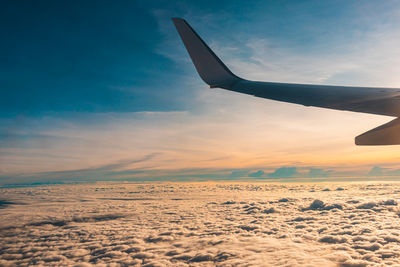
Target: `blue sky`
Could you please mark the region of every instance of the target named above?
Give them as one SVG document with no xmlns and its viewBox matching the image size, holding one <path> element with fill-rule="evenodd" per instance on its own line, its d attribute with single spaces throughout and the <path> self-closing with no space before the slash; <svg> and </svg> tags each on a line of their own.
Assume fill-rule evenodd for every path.
<svg viewBox="0 0 400 267">
<path fill-rule="evenodd" d="M 243 176 L 262 170 L 265 177 L 283 167 L 296 168 L 312 175 L 317 168 L 322 177 L 329 173 L 356 175 L 366 173 L 375 165 L 389 168 L 392 174 L 397 167 L 396 148 L 354 148 L 353 137 L 390 119 L 383 117 L 303 108 L 298 106 L 241 96 L 219 90 L 209 90 L 198 77 L 169 18 L 184 17 L 234 72 L 247 78 L 271 81 L 400 87 L 399 69 L 400 5 L 397 1 L 179 1 L 4 1 L 0 10 L 0 31 L 3 37 L 0 46 L 0 177 L 0 183 L 27 181 L 31 182 L 56 179 L 105 179 L 112 177 L 135 179 L 137 173 L 150 173 L 146 176 L 169 177 L 190 171 L 192 176 L 200 175 L 216 177 L 245 169 Z"/>
<path fill-rule="evenodd" d="M 170 20 L 171 16 L 184 17 L 200 32 L 210 40 L 217 39 L 222 44 L 229 46 L 237 45 L 250 38 L 267 38 L 279 45 L 301 54 L 335 52 L 344 47 L 343 42 L 353 42 L 375 27 L 375 23 L 386 23 L 388 13 L 399 5 L 395 2 L 388 1 L 377 5 L 372 2 L 329 1 L 248 1 L 244 4 L 240 1 L 155 1 L 150 4 L 145 1 L 86 1 L 82 3 L 77 1 L 18 1 L 7 1 L 3 4 L 1 32 L 4 37 L 1 47 L 2 53 L 2 91 L 1 113 L 5 116 L 20 114 L 34 115 L 49 112 L 120 112 L 188 109 L 184 102 L 191 100 L 190 88 L 181 91 L 180 81 L 188 75 L 195 74 L 188 64 L 177 65 L 174 57 L 178 56 L 187 59 Z M 234 52 L 236 57 L 246 57 L 246 49 Z"/>
</svg>

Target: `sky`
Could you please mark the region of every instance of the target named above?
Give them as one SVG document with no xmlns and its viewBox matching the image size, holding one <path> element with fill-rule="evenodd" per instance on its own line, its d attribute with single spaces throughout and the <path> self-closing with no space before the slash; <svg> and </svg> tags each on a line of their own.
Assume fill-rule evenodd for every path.
<svg viewBox="0 0 400 267">
<path fill-rule="evenodd" d="M 265 179 L 321 177 L 397 177 L 400 173 L 398 146 L 374 147 L 359 147 L 354 145 L 354 137 L 392 119 L 388 117 L 308 107 L 262 99 L 217 89 L 210 89 L 199 78 L 171 21 L 171 17 L 184 17 L 234 73 L 244 78 L 266 81 L 341 85 L 400 87 L 400 1 L 360 1 L 75 1 L 3 1 L 0 11 L 0 33 L 3 37 L 0 48 L 0 184 L 37 183 L 106 180 L 236 179 Z"/>
</svg>

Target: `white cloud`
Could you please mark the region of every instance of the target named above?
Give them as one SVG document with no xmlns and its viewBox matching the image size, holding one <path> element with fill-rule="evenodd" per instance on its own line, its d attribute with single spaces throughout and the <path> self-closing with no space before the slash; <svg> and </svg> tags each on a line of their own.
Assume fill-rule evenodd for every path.
<svg viewBox="0 0 400 267">
<path fill-rule="evenodd" d="M 299 184 L 229 183 L 161 183 L 100 183 L 29 188 L 2 189 L 2 195 L 12 204 L 0 210 L 0 262 L 1 266 L 30 265 L 41 265 L 45 266 L 64 265 L 88 266 L 95 264 L 177 266 L 204 264 L 227 266 L 246 264 L 257 266 L 320 266 L 379 266 L 400 264 L 398 218 L 398 207 L 388 200 L 394 199 L 399 189 L 399 183 L 349 183 Z M 330 205 L 341 205 L 343 209 L 301 209 L 310 205 L 317 198 Z M 372 209 L 357 209 L 358 203 L 368 203 L 373 201 L 376 206 Z M 346 190 L 334 191 L 339 185 Z M 291 196 L 286 202 L 281 199 L 285 196 Z M 271 209 L 276 212 L 264 212 Z"/>
</svg>

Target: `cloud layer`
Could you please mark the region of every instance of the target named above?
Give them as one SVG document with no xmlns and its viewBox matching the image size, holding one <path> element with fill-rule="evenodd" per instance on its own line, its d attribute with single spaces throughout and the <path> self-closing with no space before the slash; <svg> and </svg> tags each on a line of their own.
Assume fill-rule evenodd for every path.
<svg viewBox="0 0 400 267">
<path fill-rule="evenodd" d="M 252 265 L 257 266 L 375 266 L 400 264 L 400 232 L 398 228 L 399 212 L 396 200 L 399 196 L 400 184 L 393 183 L 291 184 L 238 183 L 107 183 L 51 186 L 31 188 L 1 189 L 4 204 L 0 210 L 0 265 L 85 266 L 102 265 L 127 266 L 131 265 L 150 266 L 195 266 L 199 265 L 236 266 Z"/>
</svg>

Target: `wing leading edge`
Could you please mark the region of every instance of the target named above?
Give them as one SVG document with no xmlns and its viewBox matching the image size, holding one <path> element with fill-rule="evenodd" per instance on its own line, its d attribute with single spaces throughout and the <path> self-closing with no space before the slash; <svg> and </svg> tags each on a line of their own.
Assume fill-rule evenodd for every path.
<svg viewBox="0 0 400 267">
<path fill-rule="evenodd" d="M 332 86 L 326 85 L 300 84 L 270 82 L 250 81 L 239 77 L 232 73 L 190 26 L 186 21 L 180 18 L 172 18 L 173 21 L 199 75 L 211 88 L 221 88 L 258 97 L 308 106 L 383 115 L 396 117 L 400 117 L 400 89 L 375 87 Z M 384 125 L 383 125 L 356 137 L 356 145 L 391 145 L 400 144 L 400 122 L 398 118 Z"/>
</svg>

